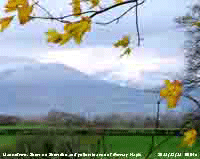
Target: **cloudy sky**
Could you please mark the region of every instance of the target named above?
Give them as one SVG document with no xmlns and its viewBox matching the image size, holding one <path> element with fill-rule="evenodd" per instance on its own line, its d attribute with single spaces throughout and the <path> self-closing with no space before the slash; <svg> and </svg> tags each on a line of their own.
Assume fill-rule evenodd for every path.
<svg viewBox="0 0 200 159">
<path fill-rule="evenodd" d="M 107 22 L 120 15 L 127 9 L 135 4 L 128 4 L 122 7 L 118 7 L 114 9 L 97 16 L 92 19 L 92 31 L 86 34 L 85 38 L 82 44 L 78 47 L 72 40 L 67 44 L 61 47 L 47 43 L 44 34 L 49 28 L 55 28 L 63 32 L 63 24 L 56 21 L 52 22 L 48 20 L 35 19 L 24 26 L 20 26 L 16 17 L 10 27 L 3 32 L 0 37 L 0 52 L 1 78 L 2 82 L 11 81 L 15 83 L 17 81 L 25 84 L 25 83 L 36 81 L 37 77 L 43 77 L 40 63 L 46 65 L 50 63 L 59 64 L 61 70 L 70 67 L 76 75 L 78 70 L 80 74 L 87 75 L 96 80 L 104 80 L 108 83 L 117 84 L 124 87 L 137 88 L 146 88 L 150 89 L 160 86 L 162 79 L 173 79 L 176 74 L 182 70 L 184 65 L 184 41 L 192 37 L 191 36 L 177 29 L 177 24 L 175 24 L 174 19 L 177 16 L 184 16 L 189 10 L 185 7 L 190 5 L 190 1 L 176 0 L 148 0 L 138 9 L 139 29 L 141 36 L 144 40 L 141 41 L 141 47 L 137 47 L 137 36 L 135 21 L 135 11 L 134 9 L 120 19 L 118 24 L 100 25 L 95 24 L 95 22 Z M 49 1 L 45 0 L 38 3 L 47 9 L 53 16 L 62 16 L 71 14 L 71 7 L 68 1 Z M 113 42 L 120 39 L 123 35 L 127 33 L 131 35 L 131 47 L 134 48 L 133 53 L 129 58 L 125 57 L 119 60 L 119 56 L 122 51 L 120 49 L 112 47 Z M 51 80 L 59 81 L 59 78 L 64 78 L 66 72 L 56 72 L 56 75 L 52 75 L 52 71 L 49 67 L 45 77 L 48 82 L 47 76 Z M 37 99 L 32 99 L 30 94 L 24 101 L 30 99 L 35 102 L 40 99 L 48 101 L 48 92 L 47 95 L 38 95 Z M 41 8 L 36 8 L 34 11 L 37 16 L 48 16 Z M 102 3 L 103 7 L 109 6 L 113 1 L 107 0 Z M 0 15 L 6 16 L 14 13 L 5 14 L 2 9 L 0 9 Z M 0 8 L 4 6 L 5 1 L 0 1 Z M 135 111 L 131 109 L 124 108 L 124 111 Z M 87 6 L 83 4 L 82 7 L 87 11 Z M 28 70 L 25 70 L 25 64 L 28 64 Z M 85 108 L 81 111 L 89 111 L 89 108 Z M 23 103 L 23 100 L 21 96 L 18 100 Z M 13 101 L 13 104 L 19 105 L 21 104 Z M 7 82 L 7 89 L 9 89 L 9 82 Z M 67 19 L 68 20 L 77 20 L 72 18 Z M 14 94 L 17 100 L 16 90 Z M 90 110 L 94 112 L 99 110 Z M 23 87 L 22 83 L 19 87 Z M 59 70 L 54 64 L 53 67 L 55 67 Z M 137 111 L 144 111 L 142 109 Z"/>
<path fill-rule="evenodd" d="M 37 19 L 29 23 L 25 26 L 19 26 L 16 18 L 11 26 L 11 27 L 3 32 L 0 39 L 1 50 L 0 55 L 10 57 L 19 56 L 23 56 L 36 59 L 42 62 L 56 62 L 68 65 L 78 69 L 82 72 L 90 74 L 95 74 L 99 72 L 111 72 L 113 79 L 117 80 L 119 79 L 130 80 L 133 84 L 136 78 L 143 82 L 141 74 L 143 72 L 180 72 L 180 68 L 184 66 L 184 40 L 188 38 L 186 33 L 177 31 L 176 25 L 173 20 L 177 16 L 185 15 L 187 10 L 185 9 L 187 2 L 180 0 L 175 1 L 171 0 L 168 0 L 160 2 L 159 0 L 148 0 L 144 5 L 139 7 L 139 26 L 141 37 L 145 38 L 143 39 L 140 49 L 136 46 L 137 42 L 135 19 L 135 10 L 133 10 L 122 18 L 120 20 L 118 24 L 112 24 L 104 26 L 95 24 L 95 22 L 106 22 L 121 14 L 133 4 L 128 4 L 122 7 L 119 7 L 95 17 L 93 19 L 92 31 L 86 35 L 85 39 L 80 46 L 75 45 L 72 39 L 68 44 L 58 48 L 57 45 L 47 44 L 44 34 L 49 28 L 55 28 L 61 31 L 63 30 L 63 25 L 56 21 L 52 24 L 51 21 Z M 66 15 L 71 13 L 71 7 L 68 3 L 68 1 L 61 1 L 57 2 L 51 1 L 41 1 L 39 4 L 48 9 L 50 13 L 56 16 Z M 120 39 L 123 35 L 128 33 L 131 35 L 132 39 L 131 43 L 131 47 L 134 48 L 133 55 L 129 58 L 124 57 L 121 61 L 118 57 L 122 51 L 122 50 L 112 47 L 113 42 Z M 46 16 L 45 12 L 39 8 L 36 8 L 34 12 L 38 15 L 42 16 Z M 106 7 L 113 3 L 112 1 L 103 1 L 102 6 Z M 2 10 L 1 14 L 4 16 L 7 15 Z M 4 4 L 2 1 L 0 7 L 3 8 Z M 87 9 L 83 2 L 82 8 Z"/>
</svg>

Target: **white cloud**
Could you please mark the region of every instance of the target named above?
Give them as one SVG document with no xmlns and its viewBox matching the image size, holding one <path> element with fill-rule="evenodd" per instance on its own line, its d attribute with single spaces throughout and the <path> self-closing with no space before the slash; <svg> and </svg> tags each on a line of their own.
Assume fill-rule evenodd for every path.
<svg viewBox="0 0 200 159">
<path fill-rule="evenodd" d="M 160 77 L 152 79 L 151 77 L 144 76 L 146 72 L 150 73 L 154 76 L 156 74 L 165 72 L 169 72 L 176 73 L 178 69 L 182 63 L 183 58 L 176 51 L 176 56 L 160 56 L 161 53 L 159 49 L 155 49 L 137 48 L 133 50 L 133 54 L 128 58 L 124 56 L 121 60 L 118 56 L 122 53 L 120 49 L 112 48 L 83 48 L 77 49 L 53 49 L 49 50 L 48 55 L 41 55 L 37 60 L 42 63 L 56 63 L 65 64 L 72 67 L 77 69 L 84 73 L 95 76 L 97 76 L 101 79 L 107 80 L 111 82 L 118 83 L 125 85 L 127 79 L 131 83 L 139 84 L 139 83 L 143 85 L 145 82 L 148 85 L 152 83 L 151 81 L 154 80 L 154 83 L 159 81 Z M 102 72 L 107 72 L 103 75 Z"/>
<path fill-rule="evenodd" d="M 48 53 L 44 52 L 40 52 L 40 56 L 32 56 L 32 58 L 26 57 L 12 57 L 6 58 L 6 62 L 4 59 L 4 63 L 8 63 L 10 65 L 17 62 L 22 63 L 24 62 L 29 63 L 42 63 L 46 64 L 50 63 L 63 64 L 71 67 L 84 73 L 97 78 L 98 79 L 105 80 L 113 83 L 120 84 L 124 86 L 128 85 L 132 86 L 139 85 L 152 85 L 158 84 L 161 79 L 165 79 L 174 78 L 177 72 L 180 72 L 180 68 L 183 68 L 184 60 L 184 53 L 182 49 L 158 49 L 148 48 L 150 49 L 142 48 L 136 48 L 133 50 L 133 54 L 129 57 L 124 56 L 121 60 L 119 56 L 122 52 L 122 50 L 115 48 L 105 48 L 74 48 L 70 49 L 54 48 L 49 49 Z M 12 65 L 15 67 L 17 65 Z"/>
</svg>

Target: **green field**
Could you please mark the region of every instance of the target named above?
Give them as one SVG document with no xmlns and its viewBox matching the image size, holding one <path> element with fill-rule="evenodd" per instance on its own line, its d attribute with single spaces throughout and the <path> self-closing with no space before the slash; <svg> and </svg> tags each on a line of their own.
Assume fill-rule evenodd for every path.
<svg viewBox="0 0 200 159">
<path fill-rule="evenodd" d="M 69 141 L 69 143 L 72 142 L 69 138 L 61 136 L 57 136 L 56 138 L 57 142 L 56 143 L 55 138 L 46 136 L 34 136 L 30 135 L 30 136 L 27 135 L 25 136 L 18 137 L 14 136 L 1 136 L 0 138 L 1 148 L 0 152 L 2 153 L 5 152 L 9 153 L 20 152 L 26 152 L 26 144 L 29 148 L 30 146 L 30 152 L 35 153 L 45 153 L 50 152 L 45 145 L 45 140 L 49 145 L 53 145 L 51 150 L 55 149 L 66 153 L 65 146 L 67 147 L 65 143 L 65 142 Z M 104 143 L 106 148 L 105 152 L 110 153 L 128 154 L 133 153 L 140 153 L 144 158 L 144 156 L 148 151 L 150 147 L 151 141 L 151 137 L 131 136 L 132 137 L 126 136 L 112 136 L 110 137 L 105 137 L 105 143 Z M 99 149 L 97 143 L 98 145 L 97 139 L 100 137 L 93 136 L 87 137 L 87 142 L 89 143 L 84 142 L 85 138 L 80 136 L 73 140 L 75 141 L 80 139 L 80 149 L 79 149 L 79 145 L 75 145 L 75 144 L 72 146 L 74 150 L 79 150 L 80 153 L 81 152 L 89 153 L 93 152 L 104 153 L 104 148 L 102 143 L 101 141 Z M 180 143 L 180 138 L 178 138 L 174 137 L 167 142 L 160 146 L 160 148 L 153 153 L 150 157 L 150 158 L 154 158 L 157 154 L 159 152 L 166 152 L 170 153 L 177 152 L 184 152 L 184 148 L 180 149 L 176 148 L 176 145 Z M 196 144 L 193 149 L 190 150 L 190 152 L 199 152 L 199 148 L 200 148 L 199 144 Z M 164 137 L 158 137 L 155 142 L 158 144 L 166 138 Z M 16 142 L 18 146 L 17 151 L 16 150 Z"/>
<path fill-rule="evenodd" d="M 46 131 L 47 134 L 43 133 L 39 135 L 23 135 L 19 133 L 11 135 L 5 134 L 0 136 L 0 147 L 1 145 L 0 153 L 6 152 L 9 153 L 31 153 L 29 152 L 36 153 L 41 153 L 39 154 L 46 153 L 55 152 L 59 153 L 63 152 L 68 154 L 72 152 L 99 153 L 118 153 L 120 154 L 141 153 L 143 159 L 146 154 L 147 154 L 151 146 L 152 142 L 152 136 L 122 136 L 124 135 L 118 136 L 105 136 L 103 141 L 102 136 L 77 134 L 78 135 L 63 134 L 65 135 L 56 135 L 54 130 L 48 133 L 49 129 L 44 127 L 40 130 Z M 166 152 L 170 153 L 177 152 L 199 152 L 200 147 L 199 140 L 197 140 L 193 147 L 190 149 L 179 148 L 175 147 L 181 142 L 180 138 L 175 136 L 170 138 L 167 142 L 163 143 L 158 149 L 153 152 L 149 158 L 156 158 L 158 152 Z M 160 143 L 169 136 L 154 136 L 154 146 Z M 8 128 L 5 126 L 0 128 Z M 25 127 L 21 127 L 17 127 L 22 129 Z M 8 129 L 14 129 L 14 127 Z M 24 128 L 30 128 L 29 126 Z M 34 127 L 35 129 L 40 127 Z"/>
<path fill-rule="evenodd" d="M 0 129 L 9 129 L 7 128 L 11 129 L 22 128 L 48 128 L 48 125 L 25 125 L 19 124 L 21 125 L 11 126 L 0 126 Z"/>
</svg>

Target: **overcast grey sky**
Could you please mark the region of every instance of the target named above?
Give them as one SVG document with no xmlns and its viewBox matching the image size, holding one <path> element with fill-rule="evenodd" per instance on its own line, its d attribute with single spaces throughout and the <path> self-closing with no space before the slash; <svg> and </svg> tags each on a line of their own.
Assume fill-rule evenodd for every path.
<svg viewBox="0 0 200 159">
<path fill-rule="evenodd" d="M 86 34 L 85 41 L 79 46 L 75 45 L 72 39 L 68 44 L 59 48 L 55 45 L 47 44 L 44 34 L 49 28 L 55 28 L 63 32 L 63 24 L 56 21 L 52 22 L 47 20 L 42 20 L 36 19 L 28 23 L 24 26 L 20 26 L 16 18 L 12 22 L 11 27 L 2 32 L 0 38 L 0 54 L 1 58 L 0 62 L 2 72 L 8 69 L 15 70 L 19 67 L 19 63 L 22 64 L 26 63 L 31 64 L 34 69 L 39 66 L 32 63 L 42 63 L 46 64 L 51 63 L 63 64 L 72 67 L 81 72 L 109 82 L 119 84 L 122 86 L 130 86 L 134 87 L 139 86 L 143 88 L 149 88 L 159 86 L 162 79 L 172 79 L 171 74 L 175 74 L 184 68 L 184 41 L 192 37 L 187 34 L 177 30 L 176 23 L 173 21 L 176 16 L 183 16 L 188 12 L 187 5 L 190 5 L 190 1 L 178 0 L 148 0 L 138 9 L 139 15 L 139 30 L 141 35 L 144 39 L 139 49 L 136 44 L 137 40 L 137 36 L 135 20 L 135 11 L 134 9 L 124 17 L 120 19 L 118 24 L 114 23 L 105 26 L 94 24 L 96 22 L 107 22 L 120 15 L 127 9 L 134 4 L 129 4 L 114 9 L 97 16 L 92 19 L 92 31 Z M 56 16 L 61 16 L 71 14 L 71 7 L 68 0 L 58 1 L 49 0 L 39 1 L 39 4 L 46 8 L 52 14 Z M 119 59 L 118 56 L 122 53 L 120 49 L 112 47 L 113 42 L 120 39 L 123 35 L 128 33 L 131 35 L 132 41 L 131 47 L 135 48 L 131 57 Z M 13 81 L 20 78 L 23 82 L 23 77 L 19 72 L 10 75 L 9 78 Z M 47 16 L 41 9 L 37 8 L 34 12 L 39 16 Z M 38 73 L 32 74 L 32 77 L 24 77 L 28 81 L 33 81 L 33 77 L 39 76 L 40 69 L 38 69 Z M 114 2 L 110 0 L 103 1 L 103 6 L 108 6 Z M 6 16 L 14 13 L 5 14 L 1 9 L 0 16 Z M 5 1 L 0 1 L 0 8 L 3 8 Z M 55 81 L 58 80 L 59 75 L 54 75 Z M 81 111 L 87 111 L 90 109 L 86 108 Z M 70 20 L 74 21 L 75 19 L 71 18 L 65 20 Z M 47 71 L 50 76 L 53 72 Z M 84 4 L 83 8 L 88 9 Z M 64 77 L 63 73 L 60 75 Z M 28 76 L 26 73 L 24 76 Z"/>
</svg>

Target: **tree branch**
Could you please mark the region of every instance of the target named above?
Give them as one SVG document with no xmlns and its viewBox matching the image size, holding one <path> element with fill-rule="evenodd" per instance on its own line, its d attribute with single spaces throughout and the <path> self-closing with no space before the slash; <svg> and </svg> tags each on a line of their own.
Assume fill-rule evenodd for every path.
<svg viewBox="0 0 200 159">
<path fill-rule="evenodd" d="M 140 45 L 140 38 L 138 24 L 138 17 L 137 13 L 138 1 L 136 0 L 136 25 L 138 36 L 138 48 Z"/>
<path fill-rule="evenodd" d="M 36 5 L 43 10 L 51 17 L 53 17 L 53 15 L 51 15 L 49 11 L 48 11 L 43 7 L 37 3 Z"/>
<path fill-rule="evenodd" d="M 97 22 L 94 24 L 106 25 L 111 23 L 115 21 L 119 21 L 120 17 L 121 18 L 131 10 L 138 5 L 135 5 L 131 7 L 118 17 L 110 21 L 105 23 Z M 139 3 L 141 4 L 137 4 L 140 5 L 144 3 L 144 2 Z"/>
<path fill-rule="evenodd" d="M 200 103 L 195 99 L 191 96 L 189 95 L 185 95 L 183 96 L 191 100 L 196 103 L 199 108 L 200 108 Z"/>
<path fill-rule="evenodd" d="M 42 19 L 46 19 L 55 20 L 62 19 L 76 15 L 80 15 L 88 13 L 95 13 L 88 17 L 92 18 L 97 15 L 107 11 L 109 10 L 125 4 L 136 2 L 138 0 L 130 0 L 128 1 L 127 1 L 120 3 L 114 5 L 99 11 L 88 11 L 77 14 L 71 14 L 66 16 L 60 17 L 52 17 L 54 16 L 48 17 L 37 17 L 29 16 L 33 19 L 37 19 L 35 18 Z M 59 22 L 66 23 L 71 23 L 70 21 L 66 21 L 63 20 Z M 143 2 L 145 1 L 143 1 L 139 4 L 138 5 L 145 3 Z M 48 12 L 47 10 L 46 12 Z"/>
<path fill-rule="evenodd" d="M 66 16 L 60 17 L 58 17 L 58 19 L 62 19 L 76 15 L 82 15 L 88 13 L 96 13 L 96 11 L 85 11 L 87 12 L 83 12 L 78 14 L 71 14 Z"/>
<path fill-rule="evenodd" d="M 36 2 L 32 5 L 36 5 L 43 10 L 50 16 L 48 17 L 36 17 L 30 16 L 31 19 L 37 19 L 35 18 L 45 19 L 56 20 L 60 22 L 64 22 L 63 21 L 58 19 L 59 18 L 54 18 L 53 15 L 49 14 L 51 13 L 45 9 L 45 8 L 38 4 L 40 2 Z M 65 23 L 67 22 L 65 21 L 64 21 Z M 70 23 L 69 21 L 68 23 Z"/>
<path fill-rule="evenodd" d="M 35 2 L 32 4 L 33 6 L 38 4 L 40 2 L 38 1 L 36 2 Z"/>
<path fill-rule="evenodd" d="M 99 11 L 97 11 L 93 14 L 89 17 L 92 18 L 97 15 L 109 10 L 122 5 L 135 2 L 138 0 L 130 0 L 128 1 L 127 1 L 120 3 L 114 5 Z M 145 2 L 143 1 L 139 4 L 143 4 Z"/>
<path fill-rule="evenodd" d="M 43 19 L 52 20 L 56 20 L 62 23 L 72 23 L 69 21 L 59 20 L 58 18 L 50 17 L 34 17 L 36 16 L 32 17 L 34 16 L 28 16 L 32 19 Z"/>
<path fill-rule="evenodd" d="M 62 19 L 76 15 L 80 15 L 88 13 L 94 13 L 88 18 L 92 18 L 91 19 L 97 15 L 107 11 L 109 10 L 125 4 L 136 2 L 136 5 L 135 5 L 131 7 L 121 15 L 117 18 L 110 22 L 108 23 L 111 23 L 116 20 L 118 21 L 116 22 L 118 22 L 120 18 L 130 11 L 132 9 L 135 7 L 136 7 L 136 24 L 138 36 L 138 46 L 140 46 L 140 38 L 138 24 L 138 20 L 137 9 L 138 5 L 140 5 L 144 3 L 144 1 L 142 1 L 142 2 L 138 4 L 138 0 L 128 0 L 130 1 L 121 2 L 123 3 L 118 3 L 114 5 L 107 8 L 103 9 L 99 11 L 88 11 L 77 14 L 73 14 L 65 16 L 60 17 L 56 17 L 56 18 L 51 15 L 50 12 L 49 12 L 44 8 L 37 3 L 34 4 L 38 6 L 42 9 L 50 16 L 48 17 L 42 17 L 28 16 L 32 19 L 37 19 L 35 18 L 44 19 L 56 20 L 63 23 L 71 23 L 70 21 L 60 20 L 61 19 Z M 96 24 L 98 24 L 97 22 Z"/>
</svg>

